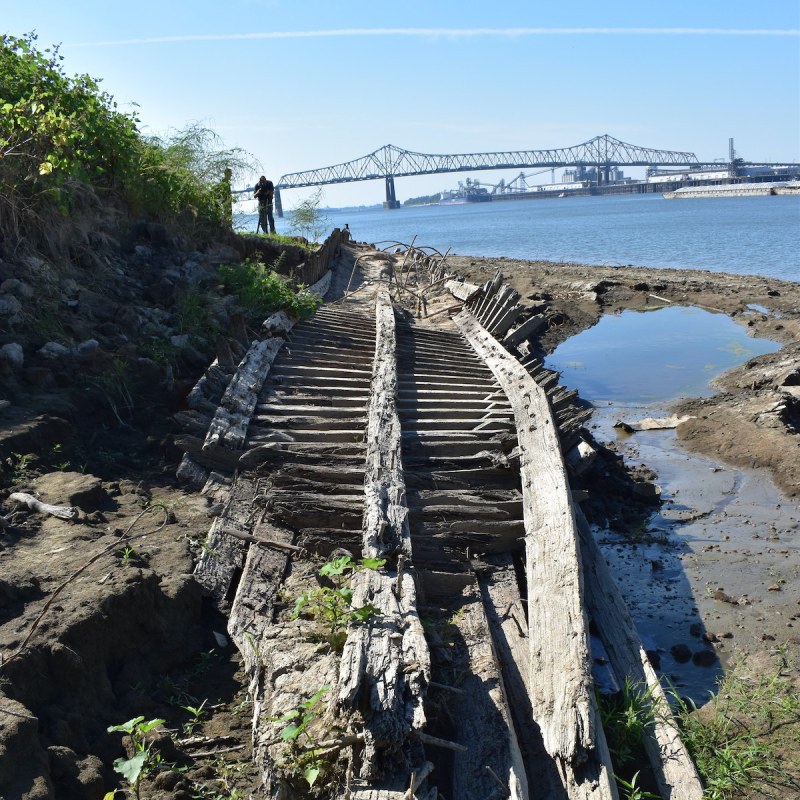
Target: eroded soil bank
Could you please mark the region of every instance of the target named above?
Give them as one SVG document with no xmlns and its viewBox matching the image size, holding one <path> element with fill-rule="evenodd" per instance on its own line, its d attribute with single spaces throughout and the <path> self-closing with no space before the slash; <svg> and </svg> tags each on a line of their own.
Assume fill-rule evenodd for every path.
<svg viewBox="0 0 800 800">
<path fill-rule="evenodd" d="M 39 261 L 0 265 L 0 277 L 24 284 L 6 285 L 5 295 L 20 294 L 19 311 L 28 289 L 55 282 L 58 291 L 48 329 L 66 331 L 76 344 L 95 340 L 87 349 L 41 355 L 41 341 L 25 338 L 23 325 L 4 331 L 1 343 L 21 342 L 25 364 L 4 363 L 0 450 L 3 461 L 2 514 L 8 518 L 0 535 L 0 796 L 30 800 L 97 800 L 122 783 L 111 765 L 126 754 L 124 736 L 105 729 L 136 717 L 165 719 L 155 751 L 164 764 L 176 765 L 144 783 L 143 798 L 247 797 L 259 784 L 249 764 L 250 715 L 238 657 L 224 636 L 224 619 L 203 599 L 191 571 L 218 507 L 195 493 L 184 491 L 174 478 L 180 452 L 172 442 L 179 429 L 171 415 L 182 410 L 186 392 L 214 353 L 198 353 L 189 340 L 175 339 L 177 370 L 167 371 L 152 350 L 145 355 L 135 347 L 166 335 L 181 337 L 167 295 L 188 286 L 213 284 L 215 266 L 235 253 L 177 253 L 146 240 L 126 258 L 117 258 L 97 283 L 95 265 L 64 275 Z M 782 341 L 784 350 L 755 360 L 722 377 L 716 396 L 683 404 L 682 410 L 697 417 L 678 430 L 681 441 L 719 462 L 770 472 L 793 504 L 800 479 L 797 403 L 800 295 L 796 283 L 702 272 L 604 267 L 452 257 L 449 267 L 477 284 L 501 271 L 532 308 L 541 308 L 549 322 L 539 345 L 547 351 L 607 313 L 669 302 L 718 309 L 760 335 Z M 797 583 L 787 582 L 769 596 L 786 623 L 762 641 L 763 622 L 754 614 L 705 627 L 723 633 L 746 624 L 753 658 L 772 660 L 776 646 L 797 647 L 791 620 L 800 610 Z M 30 492 L 43 501 L 78 506 L 82 515 L 72 523 L 34 513 L 7 500 L 13 492 Z M 237 325 L 235 309 L 222 297 L 214 311 L 224 331 Z M 797 559 L 797 529 L 780 531 L 782 558 Z M 612 498 L 616 483 L 595 477 L 596 492 L 609 494 L 607 506 L 625 507 L 630 497 Z M 113 367 L 121 354 L 129 355 L 131 384 L 122 385 Z M 725 558 L 725 547 L 693 551 L 698 572 L 706 559 Z M 629 554 L 631 529 L 622 515 L 618 531 Z M 335 264 L 345 279 L 351 275 L 352 252 Z M 768 529 L 770 509 L 761 507 L 751 516 Z M 721 596 L 707 601 L 732 614 L 737 608 Z M 722 587 L 736 601 L 735 588 Z"/>
</svg>

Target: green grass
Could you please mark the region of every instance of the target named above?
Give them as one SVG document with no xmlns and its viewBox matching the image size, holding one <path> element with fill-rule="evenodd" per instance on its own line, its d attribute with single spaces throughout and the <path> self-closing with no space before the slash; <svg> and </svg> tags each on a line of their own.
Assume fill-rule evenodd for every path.
<svg viewBox="0 0 800 800">
<path fill-rule="evenodd" d="M 706 787 L 706 799 L 711 800 L 741 800 L 755 798 L 780 798 L 797 797 L 800 789 L 800 698 L 797 664 L 792 662 L 780 651 L 775 654 L 772 669 L 751 669 L 746 661 L 740 662 L 720 681 L 718 692 L 708 704 L 699 710 L 693 703 L 681 702 L 678 713 L 683 738 L 695 762 Z"/>
</svg>

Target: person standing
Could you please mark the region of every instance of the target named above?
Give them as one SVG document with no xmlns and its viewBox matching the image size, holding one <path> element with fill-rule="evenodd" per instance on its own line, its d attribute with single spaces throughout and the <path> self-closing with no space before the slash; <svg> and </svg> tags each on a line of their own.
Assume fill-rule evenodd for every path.
<svg viewBox="0 0 800 800">
<path fill-rule="evenodd" d="M 262 174 L 258 183 L 255 187 L 254 196 L 258 201 L 259 213 L 259 225 L 262 231 L 266 234 L 275 234 L 275 224 L 273 214 L 274 185 L 272 181 L 268 180 Z"/>
</svg>

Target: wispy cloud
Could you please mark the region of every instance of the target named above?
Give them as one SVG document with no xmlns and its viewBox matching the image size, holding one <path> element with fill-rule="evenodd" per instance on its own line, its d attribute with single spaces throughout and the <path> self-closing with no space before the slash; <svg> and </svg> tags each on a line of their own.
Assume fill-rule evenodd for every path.
<svg viewBox="0 0 800 800">
<path fill-rule="evenodd" d="M 273 31 L 221 34 L 197 34 L 166 36 L 70 43 L 63 46 L 82 47 L 198 42 L 327 38 L 364 37 L 398 37 L 473 38 L 488 37 L 511 38 L 541 36 L 586 35 L 601 36 L 605 35 L 656 36 L 740 36 L 744 37 L 769 36 L 800 36 L 800 29 L 730 28 L 693 28 L 675 27 L 653 28 L 599 28 L 552 28 L 517 27 L 513 28 L 348 28 L 324 30 L 294 31 Z"/>
</svg>

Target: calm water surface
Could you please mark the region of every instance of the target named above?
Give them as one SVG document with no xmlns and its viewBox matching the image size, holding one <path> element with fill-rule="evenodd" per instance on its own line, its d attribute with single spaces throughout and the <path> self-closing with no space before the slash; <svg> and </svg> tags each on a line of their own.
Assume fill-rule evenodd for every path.
<svg viewBox="0 0 800 800">
<path fill-rule="evenodd" d="M 409 207 L 390 211 L 379 208 L 325 211 L 330 227 L 348 224 L 356 241 L 409 243 L 416 235 L 416 243 L 464 255 L 571 261 L 582 263 L 705 269 L 743 274 L 759 274 L 800 281 L 800 197 L 791 196 L 666 200 L 659 195 L 630 195 L 505 201 L 468 205 Z M 279 233 L 288 231 L 288 220 L 279 220 Z M 285 206 L 291 206 L 291 193 L 286 193 Z"/>
<path fill-rule="evenodd" d="M 635 404 L 673 401 L 681 397 L 701 397 L 713 393 L 707 384 L 713 377 L 758 355 L 779 350 L 780 345 L 774 341 L 749 337 L 745 328 L 723 314 L 715 314 L 698 308 L 672 306 L 645 313 L 632 311 L 603 316 L 596 325 L 572 337 L 559 346 L 546 360 L 547 366 L 562 373 L 562 381 L 566 386 L 578 388 L 582 398 L 593 403 Z"/>
</svg>

